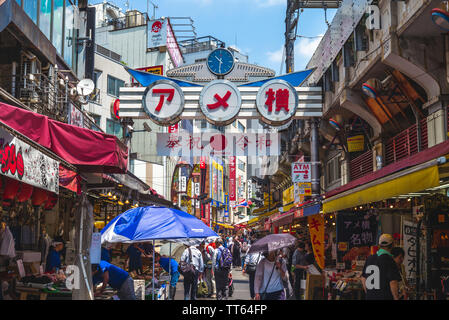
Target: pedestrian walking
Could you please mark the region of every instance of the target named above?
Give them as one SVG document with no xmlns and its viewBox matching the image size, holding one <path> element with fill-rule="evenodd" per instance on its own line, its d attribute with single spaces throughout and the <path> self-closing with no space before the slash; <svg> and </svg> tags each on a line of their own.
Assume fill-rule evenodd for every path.
<svg viewBox="0 0 449 320">
<path fill-rule="evenodd" d="M 208 292 L 207 297 L 210 298 L 214 293 L 214 286 L 215 288 L 214 279 L 214 270 L 213 266 L 215 251 L 215 243 L 212 242 L 205 247 L 203 251 L 203 258 L 205 267 L 204 272 L 204 279 L 208 288 Z"/>
<path fill-rule="evenodd" d="M 253 253 L 247 254 L 244 262 L 243 273 L 244 273 L 248 274 L 249 278 L 249 283 L 251 301 L 255 299 L 255 295 L 254 284 L 256 270 L 257 266 L 262 259 L 263 257 L 261 253 L 260 252 L 258 253 Z"/>
<path fill-rule="evenodd" d="M 174 300 L 174 299 L 176 292 L 176 288 L 178 280 L 179 280 L 180 274 L 178 270 L 178 263 L 174 259 L 166 257 L 162 257 L 159 253 L 155 253 L 155 262 L 159 264 L 164 270 L 170 274 L 170 286 L 169 290 L 170 300 Z"/>
<path fill-rule="evenodd" d="M 285 286 L 284 283 L 288 281 L 288 275 L 285 261 L 281 255 L 277 255 L 276 251 L 271 251 L 266 253 L 264 258 L 257 265 L 254 284 L 255 296 L 255 300 L 286 300 Z"/>
<path fill-rule="evenodd" d="M 366 300 L 399 300 L 399 283 L 401 279 L 400 273 L 391 253 L 394 241 L 392 236 L 389 234 L 383 234 L 379 239 L 379 244 L 380 248 L 376 254 L 369 256 L 366 260 L 361 278 L 363 287 L 366 294 Z"/>
<path fill-rule="evenodd" d="M 234 268 L 241 267 L 241 260 L 240 256 L 241 252 L 240 253 L 241 248 L 241 244 L 239 240 L 238 236 L 235 236 L 232 247 L 231 251 L 233 258 L 233 266 Z"/>
<path fill-rule="evenodd" d="M 242 239 L 242 243 L 241 245 L 240 252 L 241 266 L 243 272 L 246 257 L 250 246 L 249 245 L 247 241 L 248 240 Z"/>
<path fill-rule="evenodd" d="M 223 246 L 223 240 L 219 238 L 216 241 L 217 252 L 215 262 L 215 267 L 214 271 L 216 284 L 216 300 L 228 300 L 229 273 L 231 268 L 232 262 L 232 256 L 229 250 Z"/>
<path fill-rule="evenodd" d="M 301 280 L 304 280 L 305 278 L 308 267 L 314 261 L 310 261 L 310 257 L 306 250 L 306 244 L 303 242 L 299 242 L 296 247 L 296 249 L 292 257 L 292 267 L 294 271 L 294 292 L 296 300 L 300 300 Z"/>
<path fill-rule="evenodd" d="M 184 251 L 182 255 L 180 260 L 180 264 L 184 263 L 193 267 L 193 271 L 186 274 L 183 274 L 184 278 L 184 300 L 196 300 L 197 289 L 198 285 L 198 280 L 201 279 L 201 276 L 204 270 L 204 264 L 201 251 L 202 251 L 203 243 L 199 247 L 191 246 Z"/>
</svg>

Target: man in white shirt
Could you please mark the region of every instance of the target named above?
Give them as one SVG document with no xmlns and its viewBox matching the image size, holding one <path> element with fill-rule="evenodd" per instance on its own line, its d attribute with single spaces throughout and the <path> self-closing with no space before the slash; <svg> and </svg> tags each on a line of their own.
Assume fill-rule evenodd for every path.
<svg viewBox="0 0 449 320">
<path fill-rule="evenodd" d="M 193 246 L 186 249 L 183 253 L 180 261 L 184 261 L 194 266 L 195 270 L 193 276 L 188 278 L 184 277 L 184 300 L 196 300 L 198 281 L 202 276 L 203 271 L 204 273 L 204 264 L 202 255 L 201 251 L 203 250 L 204 242 L 197 247 Z"/>
</svg>

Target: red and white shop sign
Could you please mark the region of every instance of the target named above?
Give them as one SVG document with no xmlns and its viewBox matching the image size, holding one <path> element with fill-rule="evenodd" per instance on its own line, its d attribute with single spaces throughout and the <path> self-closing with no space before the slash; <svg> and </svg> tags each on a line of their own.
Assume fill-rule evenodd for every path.
<svg viewBox="0 0 449 320">
<path fill-rule="evenodd" d="M 229 175 L 229 201 L 236 201 L 236 158 L 237 157 L 233 156 L 229 158 L 230 162 L 229 167 L 230 172 Z"/>
<path fill-rule="evenodd" d="M 181 88 L 175 82 L 168 80 L 158 80 L 149 86 L 145 91 L 142 99 L 144 110 L 153 121 L 161 125 L 172 125 L 177 123 L 184 107 L 184 95 Z"/>
<path fill-rule="evenodd" d="M 257 95 L 256 104 L 258 111 L 262 117 L 262 121 L 271 125 L 281 125 L 289 122 L 296 113 L 298 102 L 298 96 L 294 87 L 286 81 L 280 80 L 273 80 L 264 84 L 260 89 Z"/>
<path fill-rule="evenodd" d="M 38 150 L 14 136 L 0 127 L 0 175 L 5 175 L 16 180 L 22 181 L 27 184 L 59 194 L 59 162 L 48 157 Z"/>
<path fill-rule="evenodd" d="M 299 182 L 300 183 L 311 182 L 311 163 L 299 162 L 294 162 L 296 163 L 292 163 L 292 182 L 295 183 Z"/>
<path fill-rule="evenodd" d="M 178 123 L 174 125 L 168 127 L 168 132 L 171 133 L 178 133 L 178 129 L 179 125 Z"/>
<path fill-rule="evenodd" d="M 240 91 L 234 83 L 226 80 L 215 80 L 206 85 L 200 93 L 199 102 L 200 107 L 203 113 L 209 121 L 215 125 L 227 125 L 233 122 L 233 121 L 240 111 L 241 105 L 241 98 Z"/>
</svg>

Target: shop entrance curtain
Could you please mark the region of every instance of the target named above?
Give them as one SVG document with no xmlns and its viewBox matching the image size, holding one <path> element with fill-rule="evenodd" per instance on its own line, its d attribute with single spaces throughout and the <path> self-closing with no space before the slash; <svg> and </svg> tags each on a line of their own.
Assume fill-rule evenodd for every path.
<svg viewBox="0 0 449 320">
<path fill-rule="evenodd" d="M 19 132 L 53 152 L 66 161 L 78 167 L 83 171 L 90 172 L 123 173 L 127 170 L 128 149 L 115 136 L 106 134 L 56 121 L 42 115 L 9 105 L 4 103 L 0 103 L 0 121 L 6 125 Z"/>
</svg>

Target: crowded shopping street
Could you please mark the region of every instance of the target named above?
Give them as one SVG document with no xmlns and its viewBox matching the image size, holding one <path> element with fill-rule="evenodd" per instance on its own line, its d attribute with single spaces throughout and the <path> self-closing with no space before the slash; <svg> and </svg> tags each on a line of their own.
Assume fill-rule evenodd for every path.
<svg viewBox="0 0 449 320">
<path fill-rule="evenodd" d="M 360 316 L 345 304 L 369 301 L 400 303 L 449 300 L 449 0 L 249 0 L 243 1 L 187 0 L 0 0 L 0 300 L 34 304 L 88 301 L 103 305 L 91 315 L 98 316 L 115 304 L 135 317 L 134 304 L 141 304 L 152 317 L 155 309 L 174 319 L 189 319 L 193 316 L 286 316 L 288 307 L 302 315 L 299 305 L 325 304 L 343 307 L 345 316 Z M 359 314 L 380 312 L 407 308 L 372 306 Z M 59 313 L 48 307 L 48 315 L 62 317 L 75 308 L 70 307 Z M 322 317 L 321 310 L 339 313 L 336 309 L 315 306 L 315 317 Z M 116 300 L 132 301 L 129 309 Z M 35 309 L 16 307 L 13 312 Z"/>
</svg>

